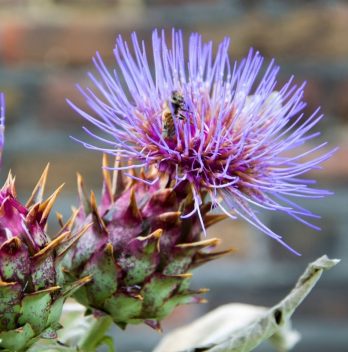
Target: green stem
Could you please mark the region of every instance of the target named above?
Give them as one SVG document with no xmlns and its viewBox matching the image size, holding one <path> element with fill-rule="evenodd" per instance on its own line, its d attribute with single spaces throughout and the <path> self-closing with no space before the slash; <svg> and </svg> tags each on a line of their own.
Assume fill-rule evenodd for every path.
<svg viewBox="0 0 348 352">
<path fill-rule="evenodd" d="M 112 318 L 109 316 L 103 316 L 96 319 L 87 332 L 86 335 L 82 337 L 78 345 L 82 352 L 95 352 L 98 346 L 101 345 L 105 337 L 105 335 L 112 323 Z"/>
</svg>

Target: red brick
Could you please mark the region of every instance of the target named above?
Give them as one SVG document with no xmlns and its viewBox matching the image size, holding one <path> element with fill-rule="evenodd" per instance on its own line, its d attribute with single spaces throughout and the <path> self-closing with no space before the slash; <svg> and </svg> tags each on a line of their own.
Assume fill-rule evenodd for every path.
<svg viewBox="0 0 348 352">
<path fill-rule="evenodd" d="M 53 25 L 49 24 L 21 23 L 12 22 L 1 26 L 0 31 L 2 38 L 2 46 L 1 51 L 4 62 L 9 65 L 13 65 L 25 62 L 25 64 L 34 63 L 46 64 L 50 66 L 53 64 L 68 65 L 85 63 L 90 62 L 91 58 L 98 49 L 105 56 L 112 56 L 112 51 L 117 31 L 109 27 L 94 25 L 81 25 L 69 24 L 65 26 Z"/>
<path fill-rule="evenodd" d="M 238 20 L 227 23 L 200 26 L 197 30 L 203 33 L 204 37 L 212 39 L 219 40 L 228 34 L 232 39 L 232 46 L 231 51 L 234 56 L 243 56 L 251 46 L 259 50 L 265 55 L 271 57 L 282 58 L 285 60 L 292 60 L 295 58 L 299 60 L 314 60 L 317 62 L 328 60 L 345 60 L 348 56 L 348 43 L 346 39 L 346 34 L 348 31 L 348 6 L 343 5 L 330 8 L 328 7 L 303 8 L 286 13 L 281 14 L 277 17 L 264 15 L 261 10 L 247 13 Z"/>
</svg>

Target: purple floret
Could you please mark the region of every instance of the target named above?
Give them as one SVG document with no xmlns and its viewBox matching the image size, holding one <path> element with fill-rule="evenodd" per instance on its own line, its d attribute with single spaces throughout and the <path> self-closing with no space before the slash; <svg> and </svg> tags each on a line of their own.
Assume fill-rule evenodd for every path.
<svg viewBox="0 0 348 352">
<path fill-rule="evenodd" d="M 232 218 L 241 217 L 297 254 L 281 237 L 262 223 L 257 214 L 258 209 L 283 212 L 314 228 L 318 228 L 306 219 L 319 217 L 293 202 L 291 198 L 321 198 L 332 193 L 311 187 L 314 182 L 301 176 L 317 167 L 335 152 L 325 150 L 326 142 L 304 150 L 303 145 L 319 136 L 319 132 L 310 132 L 322 117 L 318 109 L 309 117 L 304 117 L 303 110 L 306 104 L 303 100 L 304 83 L 297 87 L 292 76 L 282 87 L 278 87 L 276 79 L 279 69 L 272 60 L 261 75 L 264 58 L 259 53 L 251 49 L 246 58 L 238 62 L 231 62 L 228 55 L 229 39 L 225 37 L 214 56 L 212 42 L 204 43 L 198 33 L 191 34 L 187 52 L 185 53 L 182 32 L 173 30 L 170 47 L 165 39 L 165 33 L 154 30 L 152 37 L 152 49 L 151 56 L 146 50 L 144 42 L 139 42 L 135 33 L 132 34 L 132 49 L 119 35 L 115 46 L 116 69 L 110 72 L 97 52 L 93 61 L 99 75 L 88 74 L 93 84 L 92 88 L 78 87 L 90 109 L 88 113 L 68 101 L 75 111 L 101 131 L 97 132 L 84 127 L 85 132 L 94 139 L 96 144 L 83 143 L 85 147 L 118 156 L 131 162 L 126 166 L 118 167 L 123 170 L 156 167 L 159 175 L 168 174 L 174 179 L 176 185 L 186 181 L 190 183 L 196 206 L 188 216 L 200 212 L 201 192 L 208 192 L 213 205 Z M 184 103 L 177 110 L 171 101 L 175 93 L 179 94 Z M 172 117 L 173 131 L 168 134 L 164 120 L 165 116 Z M 143 181 L 155 183 L 159 178 Z"/>
</svg>

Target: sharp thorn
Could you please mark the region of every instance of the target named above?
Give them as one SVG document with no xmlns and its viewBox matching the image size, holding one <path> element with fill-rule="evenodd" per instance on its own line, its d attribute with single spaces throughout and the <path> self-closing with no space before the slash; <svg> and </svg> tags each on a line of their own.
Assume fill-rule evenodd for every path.
<svg viewBox="0 0 348 352">
<path fill-rule="evenodd" d="M 145 298 L 141 295 L 139 294 L 135 295 L 133 297 L 141 301 L 145 300 L 143 299 Z"/>
<path fill-rule="evenodd" d="M 86 215 L 87 214 L 89 213 L 89 204 L 84 189 L 84 183 L 82 175 L 79 173 L 77 173 L 77 186 L 80 203 L 82 205 Z"/>
<path fill-rule="evenodd" d="M 204 216 L 211 211 L 212 205 L 209 201 L 208 203 L 205 203 L 200 206 L 200 213 Z"/>
<path fill-rule="evenodd" d="M 42 202 L 47 179 L 48 172 L 49 170 L 50 164 L 48 163 L 45 168 L 40 177 L 31 195 L 26 204 L 26 207 L 29 207 L 34 204 L 38 202 Z"/>
<path fill-rule="evenodd" d="M 167 276 L 175 278 L 180 278 L 187 279 L 185 278 L 190 278 L 194 275 L 191 273 L 183 273 L 183 274 L 167 275 Z"/>
<path fill-rule="evenodd" d="M 64 182 L 62 185 L 58 187 L 54 193 L 44 202 L 40 204 L 39 211 L 42 213 L 40 221 L 41 224 L 45 222 L 46 221 L 53 206 L 56 200 L 64 185 Z"/>
<path fill-rule="evenodd" d="M 29 223 L 29 224 L 34 222 L 37 221 L 37 216 L 39 212 L 40 204 L 41 203 L 37 203 L 33 205 L 32 205 L 28 212 L 26 216 L 26 222 Z"/>
<path fill-rule="evenodd" d="M 138 207 L 137 204 L 135 192 L 135 190 L 136 189 L 132 188 L 130 194 L 130 200 L 129 209 L 133 217 L 134 218 L 140 220 L 142 219 L 142 216 Z"/>
<path fill-rule="evenodd" d="M 13 286 L 19 284 L 16 282 L 5 282 L 0 279 L 0 287 L 4 287 Z"/>
<path fill-rule="evenodd" d="M 178 222 L 182 213 L 179 211 L 175 211 L 177 212 L 166 212 L 161 214 L 156 217 L 156 220 L 160 222 L 164 222 L 165 224 L 172 225 Z"/>
<path fill-rule="evenodd" d="M 187 243 L 177 244 L 176 247 L 183 248 L 199 248 L 210 247 L 214 247 L 218 245 L 221 241 L 220 239 L 216 238 L 211 238 L 213 239 L 209 239 L 191 243 Z"/>
<path fill-rule="evenodd" d="M 73 236 L 69 238 L 72 240 L 70 242 L 63 250 L 58 253 L 58 256 L 62 258 L 67 251 L 76 243 L 77 243 L 80 238 L 92 227 L 93 223 L 90 223 L 86 225 L 84 227 L 75 234 L 71 235 Z"/>
<path fill-rule="evenodd" d="M 159 184 L 161 189 L 167 189 L 168 185 L 169 187 L 170 180 L 170 176 L 166 173 L 162 173 L 160 177 Z"/>
<path fill-rule="evenodd" d="M 152 238 L 159 239 L 160 239 L 163 233 L 163 229 L 158 229 L 148 235 L 143 237 L 141 236 L 140 236 L 136 238 L 142 241 L 144 241 Z"/>
<path fill-rule="evenodd" d="M 65 239 L 72 234 L 71 233 L 70 231 L 65 231 L 60 235 L 47 244 L 47 245 L 38 252 L 31 257 L 34 259 L 39 259 L 40 260 L 50 253 L 53 250 Z"/>
<path fill-rule="evenodd" d="M 6 180 L 3 187 L 2 186 L 2 190 L 6 190 L 10 192 L 14 197 L 16 196 L 15 183 L 15 177 L 13 177 L 11 170 L 9 172 Z"/>
<path fill-rule="evenodd" d="M 120 170 L 116 170 L 120 165 L 120 157 L 118 154 L 115 158 L 115 160 L 114 164 L 115 170 L 113 171 L 112 184 L 112 190 L 113 200 L 115 200 L 119 195 L 124 190 L 125 186 L 124 184 L 122 172 Z"/>
<path fill-rule="evenodd" d="M 100 216 L 97 204 L 95 195 L 93 191 L 91 191 L 90 198 L 90 203 L 94 224 L 98 226 L 98 227 L 102 233 L 107 234 L 108 232 L 105 224 L 101 216 Z"/>
<path fill-rule="evenodd" d="M 143 237 L 141 236 L 137 237 L 138 240 L 143 241 L 148 240 L 153 238 L 157 240 L 157 245 L 156 247 L 158 252 L 160 252 L 160 239 L 163 233 L 163 229 L 158 229 L 148 235 Z"/>
<path fill-rule="evenodd" d="M 61 228 L 62 228 L 64 227 L 63 216 L 60 212 L 56 212 L 56 214 L 57 220 Z"/>
<path fill-rule="evenodd" d="M 201 288 L 197 290 L 196 293 L 199 294 L 205 294 L 211 291 L 210 290 L 209 288 Z"/>
<path fill-rule="evenodd" d="M 106 193 L 108 198 L 111 202 L 113 200 L 112 181 L 110 175 L 110 173 L 108 169 L 109 164 L 108 163 L 108 159 L 106 154 L 104 152 L 103 157 L 102 164 L 103 168 L 102 169 L 104 182 L 103 185 L 103 194 L 105 194 Z"/>
<path fill-rule="evenodd" d="M 30 293 L 26 294 L 26 296 L 33 296 L 43 293 L 49 293 L 57 291 L 61 289 L 61 287 L 59 286 L 53 286 L 51 287 L 37 291 Z"/>
<path fill-rule="evenodd" d="M 208 214 L 204 216 L 204 222 L 205 228 L 207 228 L 227 218 L 227 215 L 223 214 Z"/>
<path fill-rule="evenodd" d="M 111 242 L 107 243 L 104 249 L 104 253 L 108 255 L 113 256 L 113 247 L 111 243 L 109 243 Z"/>
<path fill-rule="evenodd" d="M 92 212 L 98 212 L 97 202 L 96 199 L 95 194 L 92 190 L 90 193 L 90 198 L 89 202 L 91 209 Z"/>
<path fill-rule="evenodd" d="M 213 252 L 209 253 L 203 252 L 202 251 L 198 252 L 196 257 L 194 258 L 193 267 L 196 267 L 204 263 L 217 259 L 221 257 L 229 254 L 234 253 L 238 250 L 232 247 L 226 250 L 221 251 L 217 252 Z"/>
<path fill-rule="evenodd" d="M 151 204 L 157 204 L 155 205 L 162 204 L 173 204 L 175 200 L 175 193 L 172 188 L 167 188 L 154 192 L 150 200 Z"/>
<path fill-rule="evenodd" d="M 64 291 L 63 295 L 65 296 L 70 295 L 74 292 L 79 288 L 93 280 L 92 275 L 88 275 L 74 282 L 67 287 Z"/>
<path fill-rule="evenodd" d="M 77 216 L 79 212 L 79 209 L 73 208 L 72 209 L 72 214 L 71 216 L 65 224 L 63 225 L 62 230 L 71 230 L 73 226 Z"/>
</svg>

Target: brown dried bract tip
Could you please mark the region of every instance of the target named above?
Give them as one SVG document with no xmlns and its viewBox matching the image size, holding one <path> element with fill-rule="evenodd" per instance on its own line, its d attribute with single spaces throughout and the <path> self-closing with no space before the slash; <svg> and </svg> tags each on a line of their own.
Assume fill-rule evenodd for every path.
<svg viewBox="0 0 348 352">
<path fill-rule="evenodd" d="M 35 203 L 37 204 L 32 205 L 28 212 L 26 216 L 26 222 L 29 224 L 37 220 L 40 206 L 40 203 Z"/>
<path fill-rule="evenodd" d="M 227 215 L 223 214 L 206 214 L 204 217 L 204 222 L 205 228 L 207 228 L 221 221 L 226 219 L 227 217 Z"/>
<path fill-rule="evenodd" d="M 209 239 L 191 243 L 184 243 L 176 245 L 176 247 L 183 248 L 199 248 L 210 247 L 214 247 L 220 244 L 221 240 L 217 238 L 211 238 L 213 239 Z"/>
<path fill-rule="evenodd" d="M 34 255 L 33 254 L 32 258 L 39 258 L 39 260 L 41 260 L 45 257 L 52 251 L 63 241 L 71 235 L 71 232 L 69 231 L 65 231 L 59 236 L 47 244 L 47 245 Z"/>
<path fill-rule="evenodd" d="M 200 266 L 205 263 L 219 258 L 226 255 L 233 253 L 234 253 L 238 250 L 232 247 L 230 248 L 222 251 L 214 252 L 207 252 L 199 251 L 196 255 L 193 265 L 193 267 L 197 267 Z"/>
<path fill-rule="evenodd" d="M 56 217 L 59 224 L 62 229 L 64 225 L 63 219 L 63 216 L 60 212 L 56 212 Z"/>
<path fill-rule="evenodd" d="M 76 281 L 71 284 L 64 290 L 63 295 L 66 296 L 64 297 L 69 296 L 75 291 L 82 286 L 92 281 L 93 278 L 92 275 L 88 275 Z"/>
<path fill-rule="evenodd" d="M 135 192 L 135 190 L 133 187 L 131 190 L 130 196 L 130 200 L 129 209 L 134 219 L 141 221 L 142 220 L 142 216 L 138 207 L 137 204 Z"/>
<path fill-rule="evenodd" d="M 77 216 L 79 212 L 79 209 L 73 208 L 72 209 L 72 214 L 65 224 L 63 225 L 61 230 L 72 230 L 74 224 Z"/>
<path fill-rule="evenodd" d="M 84 284 L 89 282 L 92 281 L 92 277 L 93 279 L 92 275 L 88 275 L 84 277 L 77 281 L 78 284 Z"/>
<path fill-rule="evenodd" d="M 81 201 L 84 201 L 86 197 L 85 198 L 83 183 L 83 179 L 82 175 L 78 172 L 76 174 L 77 180 L 77 184 L 79 197 Z"/>
<path fill-rule="evenodd" d="M 154 204 L 172 204 L 175 200 L 176 195 L 175 194 L 174 190 L 171 188 L 166 188 L 157 191 L 152 195 L 151 199 L 151 203 Z"/>
<path fill-rule="evenodd" d="M 127 189 L 134 185 L 137 181 L 132 177 L 127 177 L 126 185 L 126 189 Z M 131 169 L 127 170 L 127 174 L 130 176 L 136 176 L 136 173 L 134 168 L 129 168 Z M 133 164 L 132 160 L 128 160 L 127 162 L 128 166 L 132 166 Z"/>
<path fill-rule="evenodd" d="M 64 182 L 62 185 L 58 187 L 54 193 L 44 202 L 40 204 L 39 210 L 42 214 L 41 217 L 40 224 L 44 223 L 47 219 L 52 208 L 56 200 L 56 199 L 64 186 Z"/>
<path fill-rule="evenodd" d="M 6 287 L 13 286 L 19 283 L 15 282 L 5 282 L 0 279 L 0 287 Z"/>
<path fill-rule="evenodd" d="M 29 207 L 36 203 L 41 203 L 43 199 L 43 196 L 46 184 L 48 172 L 49 170 L 50 164 L 48 163 L 45 168 L 36 185 L 31 195 L 26 204 L 26 207 Z"/>
<path fill-rule="evenodd" d="M 93 191 L 91 191 L 90 196 L 90 205 L 93 218 L 95 226 L 96 225 L 97 225 L 101 233 L 107 234 L 108 232 L 105 224 L 102 218 L 99 213 L 95 195 Z"/>
<path fill-rule="evenodd" d="M 122 192 L 125 189 L 125 185 L 122 172 L 120 172 L 122 171 L 115 169 L 119 167 L 121 162 L 119 156 L 116 156 L 115 159 L 114 166 L 115 170 L 113 171 L 112 184 L 112 188 L 113 200 L 115 200 Z"/>
<path fill-rule="evenodd" d="M 143 237 L 142 236 L 138 236 L 137 239 L 141 241 L 143 241 L 147 240 L 152 239 L 152 238 L 157 239 L 157 245 L 156 247 L 158 252 L 160 252 L 160 239 L 163 234 L 163 229 L 158 229 L 148 235 Z"/>
<path fill-rule="evenodd" d="M 187 278 L 192 278 L 193 274 L 191 273 L 184 273 L 180 274 L 168 275 L 169 277 L 178 278 L 186 279 Z"/>
<path fill-rule="evenodd" d="M 11 169 L 8 174 L 7 178 L 3 187 L 3 189 L 9 189 L 11 194 L 15 197 L 16 197 L 15 182 L 15 178 L 12 174 Z"/>
<path fill-rule="evenodd" d="M 158 221 L 163 222 L 169 225 L 172 225 L 178 222 L 182 213 L 179 211 L 175 212 L 169 212 L 163 213 L 157 216 L 156 219 Z"/>
<path fill-rule="evenodd" d="M 107 156 L 104 152 L 102 162 L 102 168 L 104 183 L 104 192 L 107 192 L 108 197 L 112 202 L 113 198 L 113 192 L 112 181 L 110 175 L 110 173 L 108 169 L 109 165 Z"/>
<path fill-rule="evenodd" d="M 48 293 L 55 292 L 61 289 L 61 287 L 59 286 L 54 286 L 52 287 L 51 287 L 41 290 L 31 293 L 26 294 L 26 296 L 33 296 L 43 293 Z"/>
<path fill-rule="evenodd" d="M 107 243 L 104 249 L 104 253 L 109 255 L 112 256 L 113 254 L 113 248 L 112 243 L 108 242 L 110 243 Z"/>
<path fill-rule="evenodd" d="M 77 173 L 77 182 L 78 194 L 80 202 L 80 203 L 83 207 L 83 211 L 84 210 L 86 214 L 88 214 L 90 209 L 89 208 L 89 202 L 84 190 L 83 183 L 84 183 L 83 178 L 80 173 Z"/>
<path fill-rule="evenodd" d="M 77 233 L 72 235 L 65 238 L 61 243 L 64 247 L 63 249 L 59 248 L 58 250 L 58 254 L 57 255 L 61 258 L 63 258 L 64 255 L 68 250 L 70 248 L 75 244 L 76 244 L 81 237 L 90 229 L 93 224 L 94 223 L 90 223 L 82 227 Z"/>
<path fill-rule="evenodd" d="M 198 295 L 199 294 L 205 294 L 211 291 L 210 290 L 209 288 L 201 288 L 196 291 Z"/>
</svg>

